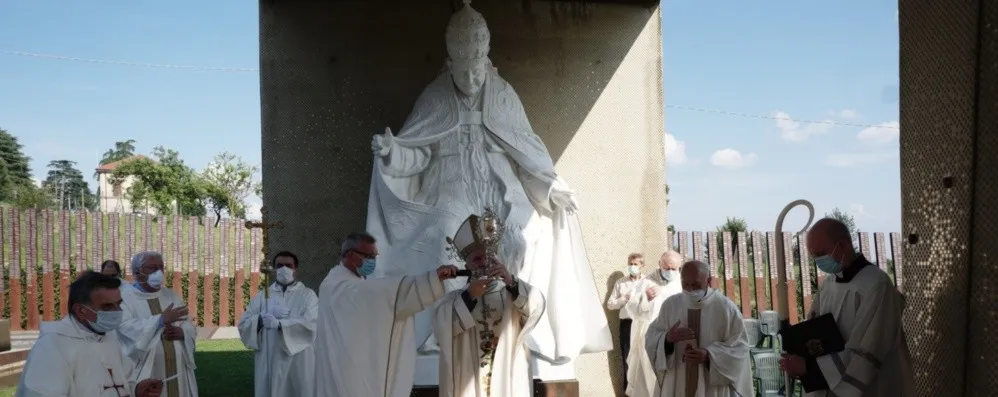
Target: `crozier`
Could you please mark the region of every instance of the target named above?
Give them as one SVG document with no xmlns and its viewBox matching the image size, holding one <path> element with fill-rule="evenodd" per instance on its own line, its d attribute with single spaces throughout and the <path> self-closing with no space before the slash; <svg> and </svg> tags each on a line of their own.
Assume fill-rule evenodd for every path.
<svg viewBox="0 0 998 397">
<path fill-rule="evenodd" d="M 491 206 L 501 218 L 507 229 L 498 256 L 517 277 L 536 287 L 546 297 L 545 312 L 527 339 L 534 376 L 544 380 L 575 379 L 573 360 L 581 354 L 612 350 L 612 343 L 582 239 L 573 193 L 555 171 L 553 161 L 541 139 L 533 131 L 522 104 L 512 87 L 500 77 L 488 57 L 490 34 L 484 19 L 466 0 L 464 7 L 452 16 L 446 31 L 446 44 L 449 57 L 438 77 L 425 88 L 401 130 L 396 135 L 388 131 L 374 137 L 372 145 L 375 155 L 368 210 L 367 230 L 378 238 L 381 251 L 377 276 L 421 273 L 451 262 L 444 239 L 469 216 Z M 437 385 L 437 347 L 432 334 L 431 310 L 426 310 L 415 317 L 415 340 L 419 348 L 416 370 L 416 385 Z M 447 285 L 449 289 L 459 288 L 464 279 Z"/>
</svg>

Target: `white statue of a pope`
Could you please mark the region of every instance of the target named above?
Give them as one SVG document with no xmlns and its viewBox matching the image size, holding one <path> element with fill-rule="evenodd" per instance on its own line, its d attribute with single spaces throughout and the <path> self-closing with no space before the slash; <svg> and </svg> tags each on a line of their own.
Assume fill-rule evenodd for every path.
<svg viewBox="0 0 998 397">
<path fill-rule="evenodd" d="M 518 277 L 539 289 L 546 298 L 546 311 L 527 341 L 534 356 L 555 365 L 569 362 L 580 354 L 612 350 L 612 342 L 582 241 L 574 194 L 557 174 L 550 156 L 541 139 L 533 132 L 521 102 L 511 86 L 499 76 L 488 57 L 490 34 L 483 17 L 465 1 L 464 7 L 452 16 L 446 31 L 446 45 L 449 58 L 439 76 L 425 88 L 401 130 L 394 136 L 390 130 L 374 137 L 372 145 L 375 155 L 367 227 L 369 232 L 380 239 L 379 274 L 418 274 L 450 261 L 445 238 L 469 216 L 490 207 L 504 220 L 505 228 L 500 260 Z M 416 317 L 415 344 L 422 345 L 429 339 L 432 328 L 429 310 Z"/>
</svg>

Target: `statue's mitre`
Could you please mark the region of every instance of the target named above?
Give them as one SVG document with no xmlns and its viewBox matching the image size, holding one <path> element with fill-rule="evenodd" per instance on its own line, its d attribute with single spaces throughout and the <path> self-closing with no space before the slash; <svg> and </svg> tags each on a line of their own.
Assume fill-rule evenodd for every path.
<svg viewBox="0 0 998 397">
<path fill-rule="evenodd" d="M 452 16 L 446 30 L 446 46 L 450 60 L 461 61 L 469 61 L 487 59 L 489 51 L 490 35 L 484 16 L 471 7 L 470 0 L 465 0 L 463 7 Z"/>
<path fill-rule="evenodd" d="M 452 239 L 454 246 L 458 252 L 462 260 L 466 260 L 470 254 L 478 250 L 486 247 L 485 237 L 484 223 L 478 215 L 470 215 L 460 226 Z"/>
</svg>

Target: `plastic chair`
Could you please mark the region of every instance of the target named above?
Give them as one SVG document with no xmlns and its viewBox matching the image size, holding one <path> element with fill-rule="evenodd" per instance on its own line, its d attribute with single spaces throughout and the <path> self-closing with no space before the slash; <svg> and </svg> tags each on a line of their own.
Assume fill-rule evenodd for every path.
<svg viewBox="0 0 998 397">
<path fill-rule="evenodd" d="M 755 394 L 760 397 L 779 395 L 784 386 L 783 375 L 779 368 L 779 355 L 771 351 L 764 352 L 755 352 L 751 353 L 754 370 L 753 377 L 757 382 L 758 386 Z"/>
</svg>

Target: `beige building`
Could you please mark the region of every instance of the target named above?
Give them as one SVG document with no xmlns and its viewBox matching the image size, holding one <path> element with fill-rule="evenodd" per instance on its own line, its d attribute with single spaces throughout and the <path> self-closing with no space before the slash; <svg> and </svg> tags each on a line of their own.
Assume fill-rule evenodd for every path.
<svg viewBox="0 0 998 397">
<path fill-rule="evenodd" d="M 136 155 L 125 159 L 99 166 L 96 170 L 98 182 L 99 208 L 100 212 L 131 213 L 135 212 L 144 213 L 154 213 L 156 209 L 147 206 L 144 208 L 134 208 L 132 203 L 128 199 L 125 194 L 130 186 L 134 183 L 134 177 L 127 177 L 123 180 L 117 183 L 113 177 L 113 171 L 120 165 L 131 160 L 145 157 L 140 155 Z"/>
</svg>

